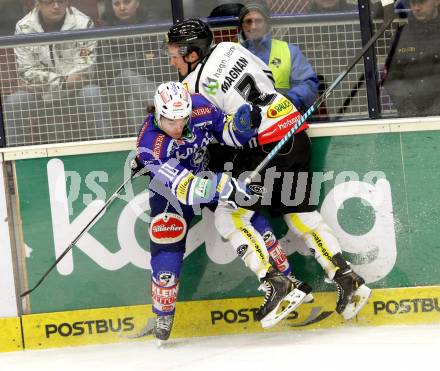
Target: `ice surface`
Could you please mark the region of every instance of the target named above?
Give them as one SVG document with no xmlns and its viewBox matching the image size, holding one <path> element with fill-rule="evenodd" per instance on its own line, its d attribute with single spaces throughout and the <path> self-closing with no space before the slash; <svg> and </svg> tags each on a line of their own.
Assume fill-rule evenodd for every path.
<svg viewBox="0 0 440 371">
<path fill-rule="evenodd" d="M 440 355 L 440 325 L 365 327 L 342 327 L 331 329 L 238 335 L 171 340 L 159 349 L 155 341 L 148 341 L 18 352 L 0 354 L 0 371 L 7 371 L 140 371 L 144 370 L 189 371 L 247 371 L 275 371 L 279 370 L 300 371 L 359 371 L 366 370 L 371 371 L 394 370 L 402 371 L 428 368 L 433 370 L 438 369 L 438 359 Z"/>
</svg>

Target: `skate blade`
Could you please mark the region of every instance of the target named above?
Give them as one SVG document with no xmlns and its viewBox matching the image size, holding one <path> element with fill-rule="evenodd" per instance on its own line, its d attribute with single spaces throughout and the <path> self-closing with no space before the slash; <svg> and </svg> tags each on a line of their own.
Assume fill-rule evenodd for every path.
<svg viewBox="0 0 440 371">
<path fill-rule="evenodd" d="M 313 303 L 314 301 L 314 297 L 312 293 L 310 293 L 306 295 L 303 301 L 303 303 Z"/>
<path fill-rule="evenodd" d="M 352 297 L 350 301 L 344 310 L 341 314 L 345 320 L 349 320 L 356 316 L 358 313 L 364 306 L 367 302 L 371 294 L 371 289 L 367 287 L 367 286 L 363 284 L 354 292 Z"/>
<path fill-rule="evenodd" d="M 126 338 L 131 339 L 135 339 L 142 338 L 148 336 L 153 335 L 155 323 L 155 319 L 154 318 L 150 318 L 148 321 L 146 326 L 139 332 L 131 335 L 123 336 Z"/>
<path fill-rule="evenodd" d="M 291 312 L 299 306 L 304 300 L 306 296 L 304 292 L 299 290 L 295 288 L 278 304 L 276 308 L 261 320 L 260 322 L 263 328 L 268 328 L 272 327 L 282 320 Z M 277 313 L 279 306 L 286 301 L 290 303 L 279 313 Z"/>
<path fill-rule="evenodd" d="M 164 340 L 156 339 L 156 346 L 158 349 L 162 349 L 166 347 L 167 345 L 168 344 L 169 344 L 168 340 Z"/>
</svg>

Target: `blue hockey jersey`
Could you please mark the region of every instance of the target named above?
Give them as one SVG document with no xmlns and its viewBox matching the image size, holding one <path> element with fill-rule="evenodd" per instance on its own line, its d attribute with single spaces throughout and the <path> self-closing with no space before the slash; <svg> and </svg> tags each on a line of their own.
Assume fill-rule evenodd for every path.
<svg viewBox="0 0 440 371">
<path fill-rule="evenodd" d="M 165 185 L 180 202 L 187 205 L 191 205 L 216 201 L 229 182 L 229 177 L 224 174 L 214 174 L 206 171 L 209 158 L 207 147 L 214 139 L 227 145 L 237 147 L 243 145 L 252 138 L 252 134 L 245 134 L 236 130 L 234 124 L 234 116 L 225 114 L 200 94 L 191 94 L 192 104 L 192 115 L 180 139 L 173 139 L 162 131 L 157 125 L 153 114 L 149 115 L 140 131 L 137 141 L 137 163 L 147 168 L 153 180 Z"/>
</svg>

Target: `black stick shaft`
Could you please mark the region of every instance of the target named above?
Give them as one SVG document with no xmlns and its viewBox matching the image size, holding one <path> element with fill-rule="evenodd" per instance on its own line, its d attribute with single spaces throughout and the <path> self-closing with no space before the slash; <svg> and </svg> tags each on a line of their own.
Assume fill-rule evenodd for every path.
<svg viewBox="0 0 440 371">
<path fill-rule="evenodd" d="M 41 284 L 49 274 L 74 246 L 83 235 L 108 206 L 112 203 L 128 182 L 132 179 L 134 174 L 130 175 L 123 183 L 112 195 L 106 202 L 98 212 L 82 230 L 77 236 L 69 245 L 60 255 L 50 267 L 43 275 L 37 283 L 30 289 L 22 293 L 19 297 L 24 297 L 28 295 L 41 285 Z"/>
<path fill-rule="evenodd" d="M 251 183 L 260 172 L 265 169 L 270 162 L 293 135 L 296 131 L 316 110 L 328 97 L 332 92 L 354 67 L 368 50 L 385 31 L 394 19 L 394 1 L 382 1 L 383 4 L 386 3 L 384 7 L 384 21 L 381 27 L 371 38 L 358 55 L 353 58 L 346 68 L 333 82 L 311 106 L 300 119 L 269 153 L 265 158 L 246 179 L 247 184 Z"/>
</svg>

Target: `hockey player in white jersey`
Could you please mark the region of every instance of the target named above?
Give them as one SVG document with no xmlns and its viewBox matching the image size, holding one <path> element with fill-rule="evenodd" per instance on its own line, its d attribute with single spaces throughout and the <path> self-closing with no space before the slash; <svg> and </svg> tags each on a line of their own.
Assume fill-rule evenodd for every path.
<svg viewBox="0 0 440 371">
<path fill-rule="evenodd" d="M 234 113 L 245 101 L 259 106 L 262 111 L 262 118 L 258 133 L 258 144 L 254 140 L 234 161 L 234 170 L 239 169 L 253 170 L 276 144 L 300 119 L 300 114 L 289 100 L 275 90 L 273 78 L 268 66 L 240 45 L 230 42 L 224 42 L 213 46 L 213 35 L 207 24 L 197 19 L 189 19 L 172 26 L 167 34 L 167 48 L 171 65 L 177 69 L 190 93 L 200 93 L 225 112 Z M 274 179 L 270 210 L 273 215 L 282 215 L 288 226 L 296 235 L 302 238 L 330 279 L 336 284 L 338 295 L 336 310 L 346 319 L 352 319 L 366 303 L 371 291 L 360 276 L 353 271 L 342 255 L 339 242 L 314 205 L 309 202 L 312 177 L 308 175 L 305 187 L 305 198 L 299 205 L 289 206 L 282 202 L 283 185 L 282 176 Z M 311 156 L 311 144 L 305 130 L 309 125 L 305 122 L 296 132 L 291 141 L 285 145 L 286 150 L 274 157 L 270 165 L 283 174 L 287 172 L 296 174 L 292 180 L 292 188 L 296 193 L 299 172 L 308 172 Z M 234 237 L 239 233 L 237 220 L 246 220 L 252 217 L 253 211 L 243 211 L 239 209 L 233 219 L 224 210 L 227 205 L 219 205 L 216 211 L 216 226 L 222 236 L 229 239 L 234 246 Z M 271 287 L 267 287 L 266 297 L 270 296 Z"/>
</svg>

